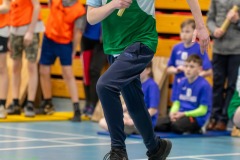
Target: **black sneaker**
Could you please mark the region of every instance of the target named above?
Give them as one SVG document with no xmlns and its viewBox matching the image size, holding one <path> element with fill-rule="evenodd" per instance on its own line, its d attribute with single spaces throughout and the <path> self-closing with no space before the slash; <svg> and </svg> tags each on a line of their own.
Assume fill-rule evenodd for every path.
<svg viewBox="0 0 240 160">
<path fill-rule="evenodd" d="M 74 112 L 74 115 L 72 119 L 71 117 L 71 121 L 74 122 L 81 122 L 81 113 L 77 111 L 78 112 Z"/>
<path fill-rule="evenodd" d="M 24 107 L 24 111 L 25 117 L 35 117 L 35 115 L 34 106 L 32 104 L 28 104 Z"/>
<path fill-rule="evenodd" d="M 128 160 L 128 156 L 126 150 L 127 149 L 111 149 L 111 151 L 104 156 L 103 160 Z"/>
<path fill-rule="evenodd" d="M 171 141 L 164 139 L 158 139 L 160 143 L 160 147 L 158 151 L 154 154 L 150 154 L 148 151 L 147 153 L 148 158 L 149 156 L 148 160 L 166 160 L 166 159 L 170 152 L 172 147 L 172 145 Z"/>
<path fill-rule="evenodd" d="M 8 116 L 9 115 L 20 115 L 21 113 L 21 107 L 18 105 L 10 104 L 7 109 Z"/>
<path fill-rule="evenodd" d="M 43 102 L 40 106 L 38 110 L 37 109 L 37 114 L 43 115 L 41 114 L 46 115 L 52 115 L 55 111 L 54 105 L 51 103 L 49 103 Z"/>
</svg>

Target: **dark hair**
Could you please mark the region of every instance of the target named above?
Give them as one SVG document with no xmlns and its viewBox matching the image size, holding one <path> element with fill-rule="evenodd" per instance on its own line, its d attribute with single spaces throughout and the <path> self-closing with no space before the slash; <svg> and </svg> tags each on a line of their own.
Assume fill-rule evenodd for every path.
<svg viewBox="0 0 240 160">
<path fill-rule="evenodd" d="M 180 27 L 181 27 L 182 30 L 185 26 L 190 25 L 191 25 L 194 30 L 196 26 L 195 23 L 194 19 L 186 19 L 186 20 L 182 22 Z"/>
<path fill-rule="evenodd" d="M 152 62 L 151 62 L 146 66 L 146 70 L 147 68 L 151 69 L 150 74 L 149 72 L 149 77 L 154 78 L 152 68 Z"/>
<path fill-rule="evenodd" d="M 186 60 L 186 62 L 192 62 L 196 63 L 200 66 L 202 66 L 202 62 L 203 64 L 201 57 L 200 56 L 196 54 L 193 54 L 189 56 L 188 57 Z"/>
</svg>

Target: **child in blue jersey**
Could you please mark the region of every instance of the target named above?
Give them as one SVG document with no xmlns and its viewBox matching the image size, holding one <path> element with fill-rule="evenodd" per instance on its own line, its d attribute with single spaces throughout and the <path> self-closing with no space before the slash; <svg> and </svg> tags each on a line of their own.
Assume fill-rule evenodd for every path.
<svg viewBox="0 0 240 160">
<path fill-rule="evenodd" d="M 92 25 L 87 22 L 86 21 L 86 26 L 81 39 L 81 48 L 83 65 L 84 81 L 84 89 L 86 102 L 84 108 L 83 113 L 89 116 L 91 116 L 93 113 L 98 100 L 98 98 L 96 90 L 96 84 L 102 70 L 107 61 L 106 56 L 103 51 L 103 45 L 101 39 L 101 24 L 99 23 Z"/>
<path fill-rule="evenodd" d="M 193 133 L 198 132 L 208 119 L 210 115 L 211 106 L 212 90 L 210 85 L 204 78 L 199 75 L 202 70 L 202 59 L 198 55 L 194 54 L 189 56 L 186 60 L 184 67 L 185 67 L 184 71 L 186 78 L 183 78 L 179 84 L 177 90 L 176 99 L 173 103 L 171 110 L 168 117 L 160 118 L 155 128 L 156 131 L 172 131 L 181 134 L 187 132 Z"/>
<path fill-rule="evenodd" d="M 134 124 L 143 138 L 144 143 L 147 149 L 147 155 L 150 160 L 165 160 L 170 152 L 172 145 L 169 140 L 158 138 L 154 133 L 150 117 L 145 105 L 144 98 L 141 86 L 140 75 L 155 54 L 158 41 L 158 35 L 156 30 L 155 11 L 155 0 L 149 0 L 87 0 L 88 9 L 87 14 L 87 19 L 90 24 L 95 24 L 101 21 L 102 27 L 102 35 L 104 47 L 104 53 L 108 55 L 108 60 L 111 65 L 108 69 L 99 79 L 96 86 L 99 99 L 100 99 L 109 130 L 111 139 L 111 151 L 106 155 L 104 159 L 128 160 L 125 141 L 126 137 L 124 131 L 123 112 L 120 99 L 120 91 L 123 96 L 125 102 L 129 113 L 134 122 Z M 197 0 L 187 0 L 197 23 L 197 36 L 200 40 L 202 51 L 206 49 L 209 43 L 209 35 L 203 21 L 199 5 Z M 120 8 L 127 8 L 121 17 L 116 14 Z"/>
<path fill-rule="evenodd" d="M 148 65 L 140 75 L 141 82 L 142 84 L 142 88 L 144 96 L 144 100 L 152 121 L 152 126 L 155 127 L 158 118 L 159 112 L 158 108 L 160 101 L 160 91 L 158 86 L 154 80 L 153 79 L 152 67 L 152 63 L 149 63 Z M 123 117 L 125 127 L 124 130 L 126 134 L 128 134 L 137 133 L 133 121 L 129 115 L 126 107 L 124 103 L 123 105 L 124 115 L 124 119 Z M 103 118 L 99 121 L 99 125 L 104 129 L 108 130 L 107 124 L 105 118 Z"/>
<path fill-rule="evenodd" d="M 195 21 L 192 19 L 186 19 L 181 25 L 180 39 L 183 41 L 176 45 L 175 45 L 172 51 L 168 64 L 167 73 L 171 74 L 175 74 L 174 81 L 172 87 L 172 95 L 171 100 L 174 101 L 176 100 L 176 93 L 178 86 L 178 85 L 182 78 L 184 78 L 184 63 L 188 56 L 195 54 L 199 55 L 203 61 L 203 70 L 198 74 L 203 77 L 212 75 L 212 68 L 211 63 L 206 52 L 202 54 L 201 52 L 199 43 L 195 42 L 196 43 L 192 43 L 192 37 L 194 32 L 195 26 Z"/>
</svg>

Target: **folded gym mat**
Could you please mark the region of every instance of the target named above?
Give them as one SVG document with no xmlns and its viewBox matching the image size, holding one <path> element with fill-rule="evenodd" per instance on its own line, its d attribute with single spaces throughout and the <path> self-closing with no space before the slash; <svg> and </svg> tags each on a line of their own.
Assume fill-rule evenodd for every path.
<svg viewBox="0 0 240 160">
<path fill-rule="evenodd" d="M 224 136 L 230 136 L 230 131 L 207 131 L 206 133 L 200 134 L 178 134 L 170 132 L 155 132 L 157 136 L 160 136 L 162 138 L 185 138 L 202 137 L 207 137 Z M 132 138 L 140 139 L 143 138 L 140 136 L 142 135 L 132 134 L 127 137 Z M 97 133 L 97 134 L 102 135 L 109 135 L 109 132 L 107 131 L 100 131 L 98 132 Z"/>
<path fill-rule="evenodd" d="M 73 112 L 55 112 L 54 114 L 50 115 L 37 115 L 34 117 L 25 117 L 24 114 L 18 115 L 8 115 L 7 118 L 3 119 L 0 119 L 0 122 L 29 122 L 46 121 L 65 121 L 70 120 L 73 116 Z M 82 115 L 82 117 L 81 117 L 83 121 L 86 120 L 90 120 L 90 117 L 89 117 Z"/>
</svg>

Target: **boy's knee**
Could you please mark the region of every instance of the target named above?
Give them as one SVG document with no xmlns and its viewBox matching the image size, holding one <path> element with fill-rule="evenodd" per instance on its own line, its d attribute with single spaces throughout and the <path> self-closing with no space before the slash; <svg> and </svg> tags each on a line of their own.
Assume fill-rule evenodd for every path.
<svg viewBox="0 0 240 160">
<path fill-rule="evenodd" d="M 239 128 L 240 128 L 240 108 L 239 106 L 235 113 L 233 119 L 234 124 Z"/>
<path fill-rule="evenodd" d="M 176 133 L 181 134 L 184 132 L 180 125 L 176 123 L 173 123 L 171 127 L 172 132 Z"/>
<path fill-rule="evenodd" d="M 106 84 L 104 82 L 101 77 L 100 77 L 98 81 L 97 80 L 96 89 L 97 93 L 98 93 L 102 92 L 106 87 Z"/>
</svg>

